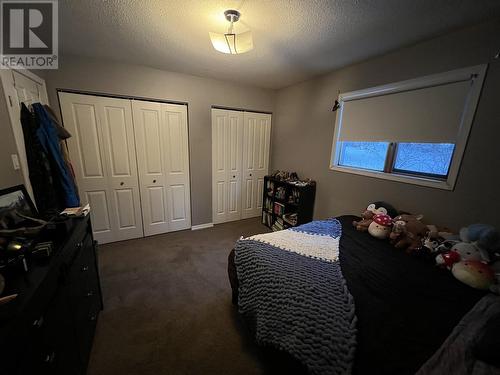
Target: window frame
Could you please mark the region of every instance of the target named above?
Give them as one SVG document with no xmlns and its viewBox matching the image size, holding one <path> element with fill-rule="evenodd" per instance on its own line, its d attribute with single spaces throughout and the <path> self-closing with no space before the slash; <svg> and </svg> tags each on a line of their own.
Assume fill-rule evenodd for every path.
<svg viewBox="0 0 500 375">
<path fill-rule="evenodd" d="M 408 80 L 370 88 L 339 94 L 338 98 L 339 106 L 336 117 L 335 128 L 330 159 L 329 170 L 353 174 L 411 184 L 449 190 L 453 190 L 456 184 L 457 178 L 478 103 L 488 65 L 484 64 Z M 413 90 L 462 81 L 472 79 L 474 83 L 469 93 L 469 97 L 462 113 L 462 121 L 459 127 L 457 138 L 446 178 L 439 177 L 429 174 L 394 170 L 397 142 L 385 141 L 389 143 L 384 171 L 377 171 L 339 165 L 341 148 L 339 141 L 342 125 L 343 104 L 347 101 L 384 95 Z"/>
</svg>

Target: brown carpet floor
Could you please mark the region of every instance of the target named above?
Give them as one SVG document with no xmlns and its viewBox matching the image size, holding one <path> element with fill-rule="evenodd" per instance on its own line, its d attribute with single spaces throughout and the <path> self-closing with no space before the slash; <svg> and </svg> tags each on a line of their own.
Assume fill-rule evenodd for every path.
<svg viewBox="0 0 500 375">
<path fill-rule="evenodd" d="M 257 218 L 218 225 L 213 228 L 196 231 L 184 231 L 99 246 L 100 273 L 104 299 L 104 311 L 100 314 L 88 371 L 88 375 L 141 374 L 267 374 L 290 373 L 290 367 L 296 367 L 290 361 L 257 347 L 231 302 L 231 291 L 227 275 L 227 257 L 237 238 L 268 231 Z"/>
</svg>

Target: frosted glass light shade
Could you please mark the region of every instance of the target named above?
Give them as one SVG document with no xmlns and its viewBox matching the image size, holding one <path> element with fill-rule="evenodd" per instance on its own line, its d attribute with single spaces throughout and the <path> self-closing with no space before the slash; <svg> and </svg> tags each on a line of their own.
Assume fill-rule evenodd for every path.
<svg viewBox="0 0 500 375">
<path fill-rule="evenodd" d="M 213 46 L 217 51 L 228 54 L 239 54 L 247 52 L 253 49 L 253 41 L 251 31 L 249 31 L 242 33 L 238 34 L 230 33 L 224 34 L 209 32 L 210 38 Z"/>
</svg>

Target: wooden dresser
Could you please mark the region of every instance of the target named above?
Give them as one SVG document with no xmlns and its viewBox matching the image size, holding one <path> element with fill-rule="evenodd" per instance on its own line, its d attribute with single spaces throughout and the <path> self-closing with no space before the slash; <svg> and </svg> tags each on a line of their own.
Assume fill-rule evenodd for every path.
<svg viewBox="0 0 500 375">
<path fill-rule="evenodd" d="M 57 374 L 72 375 L 85 374 L 88 362 L 98 316 L 103 307 L 97 262 L 96 247 L 92 234 L 90 219 L 86 217 L 73 219 L 69 222 L 67 234 L 59 236 L 51 259 L 33 262 L 29 273 L 21 274 L 10 281 L 10 290 L 19 294 L 16 299 L 0 307 L 0 374 L 5 375 L 20 375 Z"/>
</svg>

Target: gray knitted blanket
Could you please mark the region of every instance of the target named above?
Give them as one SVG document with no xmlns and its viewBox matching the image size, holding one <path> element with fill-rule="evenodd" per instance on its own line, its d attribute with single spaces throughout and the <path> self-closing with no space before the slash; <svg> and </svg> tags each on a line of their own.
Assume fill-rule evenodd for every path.
<svg viewBox="0 0 500 375">
<path fill-rule="evenodd" d="M 235 248 L 235 262 L 239 284 L 239 312 L 255 324 L 257 342 L 262 345 L 269 345 L 289 353 L 303 363 L 311 374 L 349 374 L 352 368 L 356 341 L 356 320 L 353 299 L 348 290 L 338 260 L 338 249 L 341 232 L 341 224 L 335 219 L 311 222 L 292 229 L 249 237 L 238 241 Z"/>
</svg>

